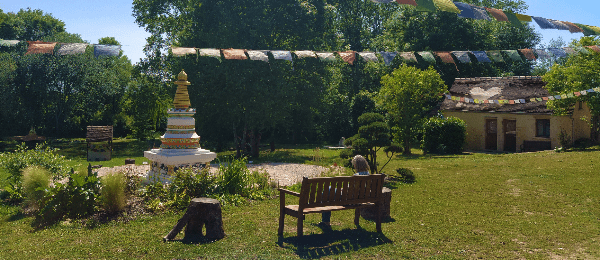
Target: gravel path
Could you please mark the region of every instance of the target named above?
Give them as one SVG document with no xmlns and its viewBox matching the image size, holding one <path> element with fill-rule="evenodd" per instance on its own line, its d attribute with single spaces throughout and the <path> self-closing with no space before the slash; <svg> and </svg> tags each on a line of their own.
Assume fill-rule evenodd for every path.
<svg viewBox="0 0 600 260">
<path fill-rule="evenodd" d="M 285 163 L 267 163 L 265 164 L 248 164 L 248 168 L 252 171 L 257 170 L 262 170 L 267 171 L 270 176 L 270 178 L 281 186 L 289 186 L 301 181 L 303 177 L 315 177 L 320 175 L 325 172 L 332 170 L 337 172 L 336 175 L 343 172 L 343 167 L 333 167 L 329 168 L 320 166 L 303 164 Z M 150 169 L 150 165 L 126 165 L 109 168 L 110 167 L 103 167 L 96 170 L 99 177 L 115 172 L 119 172 L 132 171 L 140 176 L 145 177 Z M 216 172 L 218 165 L 211 165 L 211 172 Z"/>
</svg>

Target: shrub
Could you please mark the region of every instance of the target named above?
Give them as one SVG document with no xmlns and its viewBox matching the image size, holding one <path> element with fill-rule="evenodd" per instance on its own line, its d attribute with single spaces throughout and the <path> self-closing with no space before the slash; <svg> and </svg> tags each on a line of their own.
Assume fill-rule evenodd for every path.
<svg viewBox="0 0 600 260">
<path fill-rule="evenodd" d="M 416 178 L 414 174 L 410 169 L 404 168 L 399 168 L 395 171 L 399 174 L 399 178 L 401 182 L 410 184 L 415 182 Z"/>
<path fill-rule="evenodd" d="M 101 178 L 102 187 L 101 188 L 101 199 L 103 207 L 106 211 L 111 212 L 117 212 L 121 211 L 125 208 L 126 204 L 126 193 L 127 180 L 123 174 L 117 173 L 112 174 L 108 175 Z"/>
<path fill-rule="evenodd" d="M 95 212 L 96 201 L 99 196 L 101 184 L 96 173 L 89 175 L 80 175 L 71 170 L 67 183 L 55 183 L 55 187 L 49 189 L 49 190 L 41 201 L 40 208 L 36 217 L 36 223 L 40 225 L 45 225 L 55 223 L 65 218 L 65 217 L 75 219 L 87 216 Z"/>
<path fill-rule="evenodd" d="M 66 164 L 68 160 L 64 157 L 55 153 L 56 149 L 52 149 L 42 144 L 37 144 L 35 149 L 27 150 L 27 146 L 21 143 L 13 153 L 4 153 L 0 154 L 0 168 L 4 168 L 9 174 L 9 180 L 10 186 L 5 188 L 9 196 L 9 200 L 17 201 L 23 198 L 22 193 L 22 170 L 29 166 L 39 166 L 48 170 L 55 181 L 66 176 L 68 169 Z"/>
<path fill-rule="evenodd" d="M 244 190 L 248 185 L 249 181 L 248 177 L 249 171 L 246 165 L 248 160 L 244 157 L 245 158 L 235 159 L 227 163 L 227 165 L 221 164 L 218 171 L 221 177 L 220 185 L 224 193 L 233 194 L 242 194 Z"/>
<path fill-rule="evenodd" d="M 461 119 L 454 117 L 449 117 L 445 118 L 441 117 L 432 117 L 427 120 L 424 125 L 423 131 L 422 148 L 424 153 L 447 154 L 457 154 L 462 152 L 466 139 L 466 123 Z"/>
<path fill-rule="evenodd" d="M 23 169 L 23 189 L 27 204 L 35 209 L 39 207 L 38 203 L 44 196 L 49 187 L 50 183 L 50 173 L 46 169 L 36 166 L 31 166 Z"/>
<path fill-rule="evenodd" d="M 574 141 L 573 146 L 575 148 L 579 148 L 581 149 L 591 147 L 593 144 L 592 140 L 588 138 L 581 138 Z"/>
</svg>

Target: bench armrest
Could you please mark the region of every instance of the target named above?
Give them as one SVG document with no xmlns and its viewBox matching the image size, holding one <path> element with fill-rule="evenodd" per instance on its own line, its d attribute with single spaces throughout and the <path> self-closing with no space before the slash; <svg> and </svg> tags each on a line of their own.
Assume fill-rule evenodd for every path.
<svg viewBox="0 0 600 260">
<path fill-rule="evenodd" d="M 295 196 L 300 197 L 300 193 L 295 192 L 280 188 L 277 189 L 280 191 L 280 195 L 281 193 L 285 193 Z"/>
</svg>

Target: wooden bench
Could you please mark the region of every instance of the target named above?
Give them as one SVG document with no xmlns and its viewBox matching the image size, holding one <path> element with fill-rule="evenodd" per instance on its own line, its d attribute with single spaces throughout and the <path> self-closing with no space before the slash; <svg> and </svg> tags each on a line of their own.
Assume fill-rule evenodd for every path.
<svg viewBox="0 0 600 260">
<path fill-rule="evenodd" d="M 382 207 L 384 203 L 383 198 L 382 191 L 385 175 L 381 174 L 372 174 L 374 175 L 309 178 L 304 177 L 303 179 L 300 193 L 295 192 L 280 188 L 280 213 L 278 235 L 282 237 L 284 228 L 284 219 L 286 214 L 297 218 L 297 236 L 303 236 L 303 222 L 305 214 L 320 213 L 327 211 L 334 211 L 350 209 L 355 209 L 355 225 L 359 226 L 360 209 L 367 207 L 377 207 L 376 226 L 377 232 L 381 232 Z M 299 197 L 299 205 L 285 205 L 285 195 L 288 194 Z"/>
</svg>

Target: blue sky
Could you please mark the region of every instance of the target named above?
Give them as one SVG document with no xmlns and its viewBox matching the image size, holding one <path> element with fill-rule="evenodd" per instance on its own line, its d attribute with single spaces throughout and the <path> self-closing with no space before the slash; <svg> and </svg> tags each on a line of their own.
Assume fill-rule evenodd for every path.
<svg viewBox="0 0 600 260">
<path fill-rule="evenodd" d="M 101 1 L 77 0 L 0 0 L 0 8 L 5 12 L 17 12 L 22 8 L 40 9 L 65 22 L 67 32 L 80 34 L 82 38 L 90 43 L 97 43 L 100 38 L 108 36 L 114 37 L 123 45 L 122 49 L 134 64 L 144 57 L 143 48 L 146 38 L 150 35 L 142 28 L 138 27 L 132 15 L 132 1 L 105 0 Z M 523 14 L 596 26 L 600 26 L 600 0 L 525 0 L 530 8 Z M 568 44 L 572 39 L 579 39 L 583 33 L 572 34 L 567 31 L 551 30 L 542 30 L 533 22 L 537 32 L 542 34 L 544 44 L 561 36 Z M 212 46 L 217 49 L 222 46 Z"/>
</svg>

